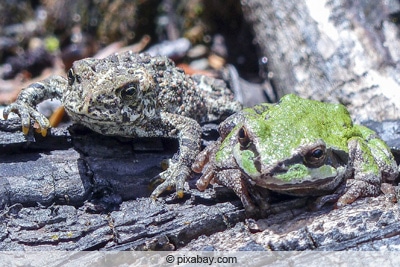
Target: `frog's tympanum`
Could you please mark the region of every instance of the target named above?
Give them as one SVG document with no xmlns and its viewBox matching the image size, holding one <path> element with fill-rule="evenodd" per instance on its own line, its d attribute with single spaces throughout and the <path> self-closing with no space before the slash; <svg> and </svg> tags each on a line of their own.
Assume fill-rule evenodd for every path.
<svg viewBox="0 0 400 267">
<path fill-rule="evenodd" d="M 242 110 L 226 119 L 219 127 L 221 137 L 198 155 L 192 167 L 194 171 L 203 173 L 196 186 L 202 191 L 211 183 L 216 182 L 232 189 L 240 198 L 248 214 L 253 215 L 269 208 L 269 198 L 271 191 L 294 196 L 323 196 L 320 200 L 335 200 L 337 208 L 350 203 L 361 197 L 379 195 L 382 181 L 392 182 L 398 175 L 397 165 L 387 145 L 371 130 L 365 127 L 353 124 L 348 112 L 343 105 L 326 103 L 304 99 L 294 95 L 285 95 L 278 104 L 264 104 Z"/>
<path fill-rule="evenodd" d="M 22 91 L 15 102 L 5 108 L 4 115 L 5 119 L 11 111 L 20 115 L 22 122 L 22 130 L 26 135 L 29 131 L 31 118 L 37 122 L 44 136 L 47 132 L 49 121 L 34 108 L 41 101 L 51 98 L 60 98 L 71 119 L 101 134 L 129 137 L 166 137 L 177 138 L 179 142 L 179 151 L 170 162 L 169 168 L 160 174 L 159 178 L 164 181 L 152 192 L 152 197 L 156 197 L 168 188 L 175 185 L 179 197 L 183 195 L 184 182 L 190 173 L 190 167 L 200 150 L 201 130 L 199 123 L 223 119 L 241 109 L 241 105 L 233 100 L 233 96 L 223 81 L 203 76 L 188 76 L 170 60 L 161 56 L 152 57 L 147 54 L 137 54 L 130 52 L 115 54 L 103 59 L 94 59 L 90 58 L 76 61 L 68 73 L 68 79 L 58 76 L 54 76 L 40 82 L 34 83 Z"/>
</svg>

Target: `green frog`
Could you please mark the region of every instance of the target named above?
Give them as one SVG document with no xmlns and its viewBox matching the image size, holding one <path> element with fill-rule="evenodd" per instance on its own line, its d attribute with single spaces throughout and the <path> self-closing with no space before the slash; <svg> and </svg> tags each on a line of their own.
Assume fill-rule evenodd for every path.
<svg viewBox="0 0 400 267">
<path fill-rule="evenodd" d="M 220 138 L 202 151 L 195 160 L 192 170 L 203 174 L 197 182 L 198 189 L 203 190 L 211 183 L 218 183 L 232 189 L 240 198 L 248 215 L 253 216 L 269 209 L 271 192 L 295 196 L 316 196 L 321 206 L 328 201 L 335 201 L 338 208 L 353 202 L 360 197 L 377 196 L 381 191 L 381 183 L 392 183 L 398 177 L 398 167 L 388 146 L 369 128 L 354 124 L 347 109 L 342 105 L 309 100 L 291 94 L 285 96 L 276 104 L 261 104 L 251 108 L 247 108 L 229 117 L 219 126 Z"/>
</svg>

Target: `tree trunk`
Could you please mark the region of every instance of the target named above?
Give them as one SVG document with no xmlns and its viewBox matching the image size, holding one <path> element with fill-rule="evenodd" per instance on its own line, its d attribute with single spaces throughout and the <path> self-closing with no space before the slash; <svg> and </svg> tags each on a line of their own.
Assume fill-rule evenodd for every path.
<svg viewBox="0 0 400 267">
<path fill-rule="evenodd" d="M 277 91 L 279 96 L 289 93 L 296 93 L 303 97 L 334 102 L 341 102 L 349 108 L 351 114 L 358 120 L 372 119 L 376 120 L 389 119 L 396 119 L 400 117 L 400 84 L 399 65 L 400 53 L 399 30 L 393 19 L 395 15 L 400 9 L 399 1 L 337 0 L 304 0 L 296 1 L 292 0 L 284 1 L 244 0 L 242 3 L 245 17 L 253 27 L 258 45 L 263 56 L 268 57 L 269 76 Z"/>
</svg>

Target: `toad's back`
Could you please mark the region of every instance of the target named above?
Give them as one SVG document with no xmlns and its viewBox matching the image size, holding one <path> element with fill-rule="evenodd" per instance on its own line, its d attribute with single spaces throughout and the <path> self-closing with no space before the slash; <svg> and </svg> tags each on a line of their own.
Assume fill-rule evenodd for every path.
<svg viewBox="0 0 400 267">
<path fill-rule="evenodd" d="M 114 135 L 131 135 L 121 128 L 122 125 L 142 127 L 151 125 L 154 131 L 154 124 L 159 118 L 161 112 L 166 112 L 192 118 L 199 122 L 204 122 L 222 119 L 231 114 L 241 109 L 240 104 L 233 100 L 233 96 L 223 81 L 204 76 L 189 77 L 169 59 L 161 56 L 152 57 L 147 54 L 136 54 L 128 52 L 122 54 L 118 54 L 102 59 L 86 59 L 75 62 L 69 73 L 68 85 L 62 94 L 62 100 L 69 115 L 74 119 L 99 132 Z"/>
</svg>

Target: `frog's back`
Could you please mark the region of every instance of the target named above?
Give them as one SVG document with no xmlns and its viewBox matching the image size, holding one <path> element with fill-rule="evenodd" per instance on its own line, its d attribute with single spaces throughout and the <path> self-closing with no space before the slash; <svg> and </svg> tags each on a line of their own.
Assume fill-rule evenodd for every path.
<svg viewBox="0 0 400 267">
<path fill-rule="evenodd" d="M 347 147 L 347 139 L 356 134 L 354 131 L 352 120 L 347 109 L 341 104 L 326 103 L 308 99 L 304 99 L 292 94 L 283 97 L 279 103 L 267 111 L 271 124 L 275 125 L 281 131 L 292 131 L 302 139 L 321 139 L 329 145 L 335 146 L 343 148 Z"/>
<path fill-rule="evenodd" d="M 343 150 L 347 150 L 347 140 L 354 135 L 360 135 L 354 126 L 347 110 L 343 105 L 319 102 L 314 100 L 304 99 L 292 94 L 284 96 L 277 104 L 268 104 L 264 103 L 253 107 L 244 109 L 240 112 L 228 118 L 220 127 L 220 131 L 222 136 L 228 135 L 234 127 L 244 125 L 251 128 L 255 136 L 258 136 L 261 143 L 269 144 L 265 149 L 264 154 L 273 155 L 277 151 L 284 151 L 289 154 L 293 149 L 305 144 L 314 142 L 317 140 L 323 140 L 327 146 L 339 148 Z"/>
</svg>

